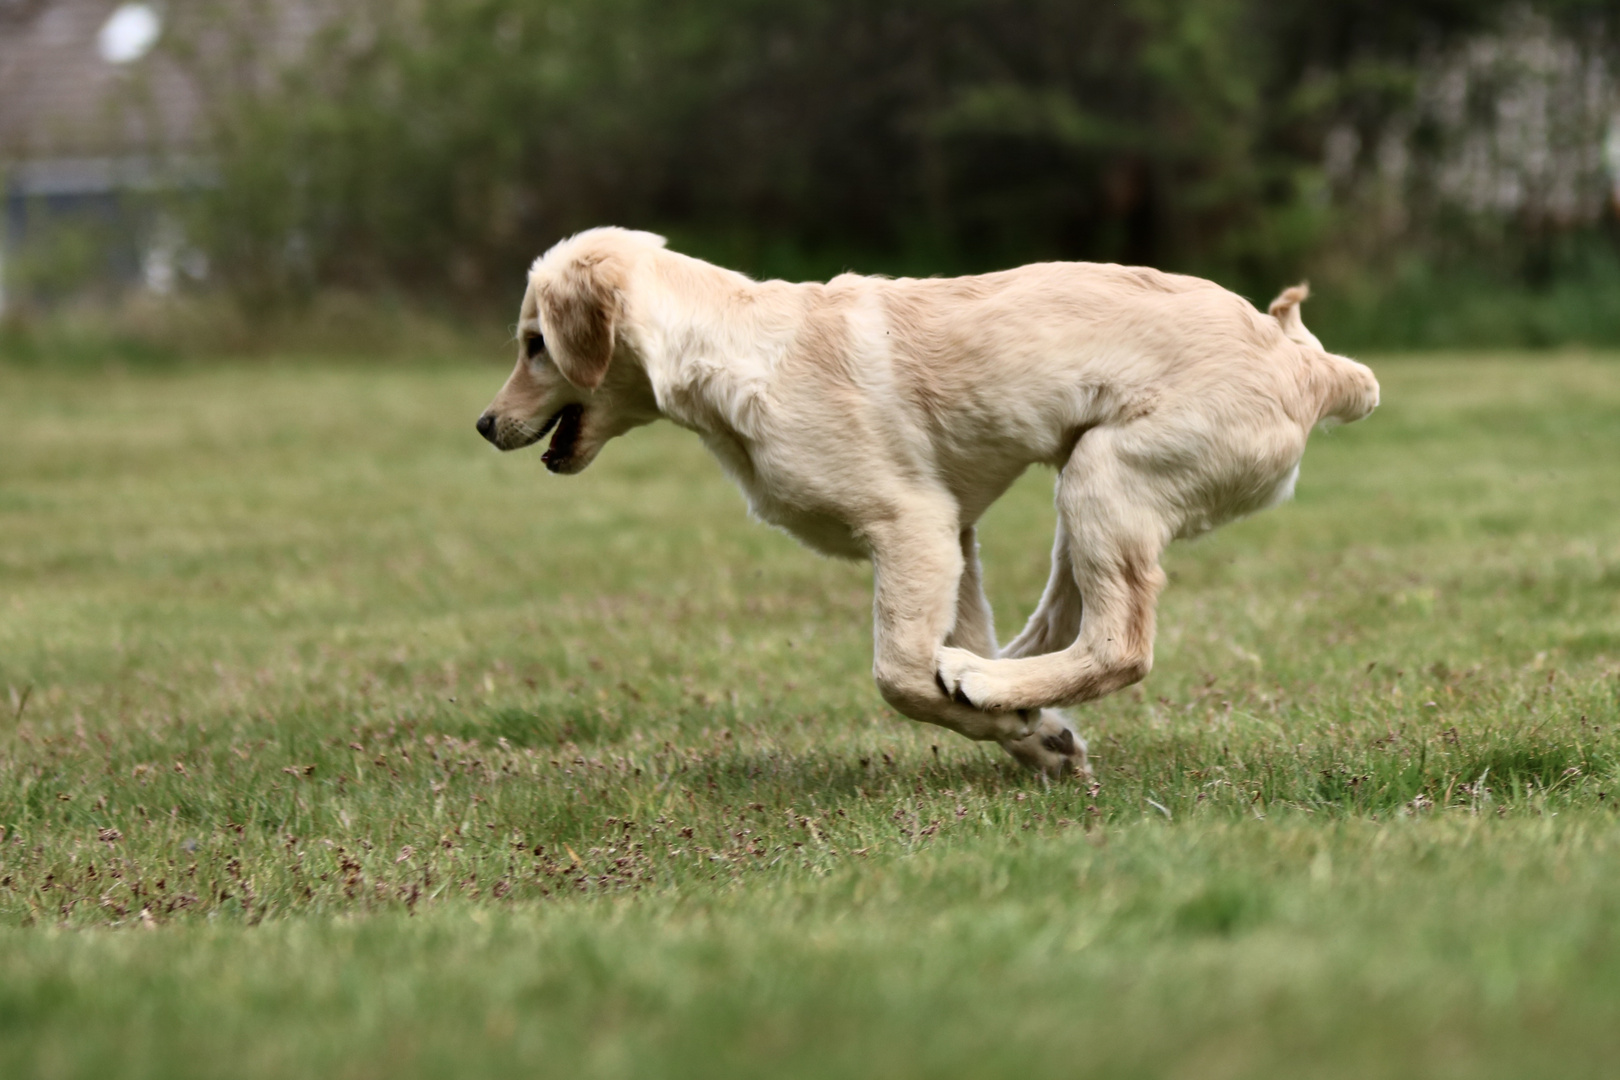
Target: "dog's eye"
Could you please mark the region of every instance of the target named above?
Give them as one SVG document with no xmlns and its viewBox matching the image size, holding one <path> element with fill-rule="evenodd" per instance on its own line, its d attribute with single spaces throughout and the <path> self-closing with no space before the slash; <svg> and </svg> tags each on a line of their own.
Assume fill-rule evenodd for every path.
<svg viewBox="0 0 1620 1080">
<path fill-rule="evenodd" d="M 545 343 L 542 335 L 535 334 L 525 338 L 525 351 L 527 359 L 532 360 L 538 358 L 545 349 Z"/>
</svg>

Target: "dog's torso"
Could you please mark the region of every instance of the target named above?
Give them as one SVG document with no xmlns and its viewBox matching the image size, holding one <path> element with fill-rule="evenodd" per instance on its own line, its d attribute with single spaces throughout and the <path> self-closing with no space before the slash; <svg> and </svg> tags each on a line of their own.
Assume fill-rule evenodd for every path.
<svg viewBox="0 0 1620 1080">
<path fill-rule="evenodd" d="M 1289 338 L 1274 319 L 1210 282 L 1143 269 L 1093 264 L 1039 264 L 999 273 L 956 279 L 885 279 L 845 275 L 826 284 L 712 283 L 715 322 L 743 344 L 736 348 L 703 325 L 702 313 L 674 336 L 718 339 L 710 354 L 688 348 L 682 369 L 650 372 L 663 412 L 696 431 L 747 495 L 754 514 L 826 554 L 866 556 L 865 523 L 905 511 L 918 490 L 939 490 L 969 527 L 1031 463 L 1062 467 L 1086 433 L 1104 427 L 1145 474 L 1165 481 L 1143 496 L 1172 506 L 1177 535 L 1192 535 L 1273 503 L 1290 492 L 1307 434 L 1324 413 L 1320 384 L 1338 377 L 1334 357 Z"/>
</svg>

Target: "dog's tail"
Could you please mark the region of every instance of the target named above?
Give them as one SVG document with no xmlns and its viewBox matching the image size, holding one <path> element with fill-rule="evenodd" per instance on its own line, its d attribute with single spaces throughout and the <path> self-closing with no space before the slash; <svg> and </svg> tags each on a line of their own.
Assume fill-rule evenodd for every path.
<svg viewBox="0 0 1620 1080">
<path fill-rule="evenodd" d="M 1269 314 L 1276 319 L 1284 333 L 1289 339 L 1314 354 L 1321 402 L 1318 421 L 1354 422 L 1370 414 L 1379 403 L 1379 386 L 1371 370 L 1358 362 L 1327 352 L 1316 337 L 1305 327 L 1299 310 L 1302 303 L 1309 295 L 1309 284 L 1302 283 L 1284 290 L 1268 307 Z"/>
<path fill-rule="evenodd" d="M 1276 319 L 1287 336 L 1296 343 L 1322 349 L 1321 343 L 1304 325 L 1299 309 L 1301 304 L 1310 296 L 1309 284 L 1303 282 L 1286 289 L 1269 304 L 1268 313 Z"/>
</svg>

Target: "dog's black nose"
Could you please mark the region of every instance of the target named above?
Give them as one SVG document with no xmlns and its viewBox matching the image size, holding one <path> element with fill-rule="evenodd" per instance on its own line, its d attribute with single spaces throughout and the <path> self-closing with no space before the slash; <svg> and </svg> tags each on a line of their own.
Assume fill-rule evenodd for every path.
<svg viewBox="0 0 1620 1080">
<path fill-rule="evenodd" d="M 486 413 L 480 416 L 476 424 L 477 431 L 487 440 L 494 444 L 496 420 L 492 414 Z"/>
</svg>

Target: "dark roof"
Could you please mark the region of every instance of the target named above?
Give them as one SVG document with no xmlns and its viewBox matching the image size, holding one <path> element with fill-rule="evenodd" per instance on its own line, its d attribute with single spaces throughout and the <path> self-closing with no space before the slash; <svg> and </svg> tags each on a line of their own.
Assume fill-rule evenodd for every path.
<svg viewBox="0 0 1620 1080">
<path fill-rule="evenodd" d="M 171 27 L 164 25 L 156 48 L 135 60 L 118 64 L 105 59 L 99 38 L 121 0 L 0 0 L 0 171 L 10 174 L 12 187 L 40 188 L 127 186 L 151 182 L 153 161 L 196 153 L 204 133 L 203 99 L 196 82 L 165 48 Z M 210 7 L 190 11 L 205 34 L 214 26 L 251 30 L 259 56 L 284 58 L 301 50 L 315 28 L 317 0 L 265 3 L 254 0 L 218 0 Z M 147 6 L 157 15 L 176 6 L 153 2 Z"/>
<path fill-rule="evenodd" d="M 100 53 L 97 36 L 118 5 L 117 0 L 0 0 L 0 158 L 15 162 L 48 159 L 122 156 L 183 149 L 194 142 L 199 128 L 198 98 L 189 80 L 160 54 L 125 64 L 109 63 Z"/>
</svg>

